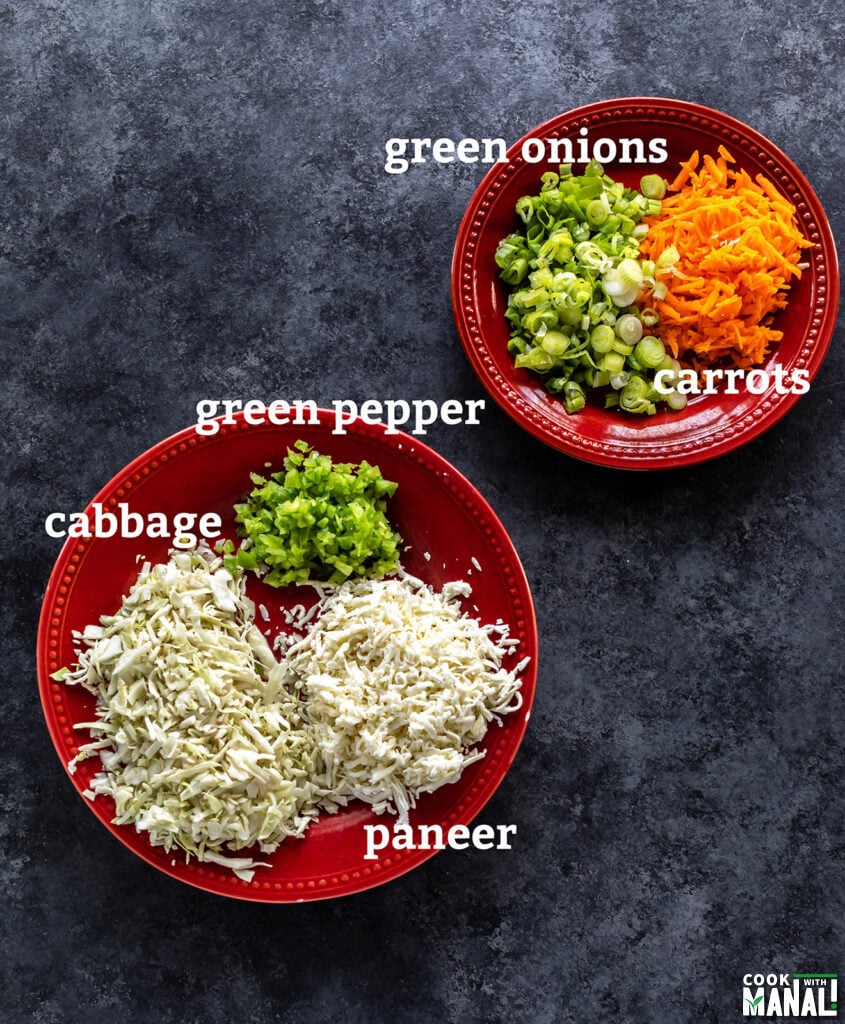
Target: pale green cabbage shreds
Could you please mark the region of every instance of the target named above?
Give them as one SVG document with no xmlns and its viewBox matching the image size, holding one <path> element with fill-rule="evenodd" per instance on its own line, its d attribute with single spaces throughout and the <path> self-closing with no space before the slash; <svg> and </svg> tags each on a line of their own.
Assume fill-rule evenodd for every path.
<svg viewBox="0 0 845 1024">
<path fill-rule="evenodd" d="M 315 816 L 315 744 L 302 726 L 300 700 L 281 685 L 281 669 L 253 620 L 254 606 L 245 593 L 243 577 L 235 578 L 207 548 L 192 552 L 173 552 L 167 564 L 145 565 L 117 614 L 105 617 L 79 635 L 78 665 L 64 681 L 80 684 L 97 696 L 97 720 L 76 726 L 90 731 L 93 741 L 80 748 L 77 761 L 99 753 L 103 770 L 92 779 L 89 796 L 110 795 L 116 803 L 115 824 L 131 824 L 168 851 L 175 846 L 203 861 L 221 864 L 248 881 L 259 862 L 226 854 L 258 843 L 263 853 L 271 853 L 288 836 L 301 836 Z"/>
</svg>

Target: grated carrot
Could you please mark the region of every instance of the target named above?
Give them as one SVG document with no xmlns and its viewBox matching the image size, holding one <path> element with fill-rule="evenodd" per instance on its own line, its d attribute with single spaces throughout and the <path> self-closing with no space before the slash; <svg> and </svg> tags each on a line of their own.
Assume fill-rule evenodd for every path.
<svg viewBox="0 0 845 1024">
<path fill-rule="evenodd" d="M 728 363 L 744 368 L 761 364 L 783 333 L 771 327 L 772 314 L 785 306 L 792 281 L 801 277 L 800 251 L 811 245 L 800 232 L 794 206 L 760 173 L 753 179 L 745 170 L 729 167 L 736 162 L 724 146 L 719 146 L 717 159 L 707 154 L 702 161 L 697 150 L 684 164 L 669 189 L 675 193 L 664 198 L 660 214 L 646 220 L 650 230 L 641 244 L 641 257 L 656 261 L 665 250 L 674 245 L 680 259 L 668 270 L 657 270 L 669 293 L 663 299 L 649 298 L 660 319 L 658 333 L 675 358 L 687 356 L 696 367 Z"/>
</svg>

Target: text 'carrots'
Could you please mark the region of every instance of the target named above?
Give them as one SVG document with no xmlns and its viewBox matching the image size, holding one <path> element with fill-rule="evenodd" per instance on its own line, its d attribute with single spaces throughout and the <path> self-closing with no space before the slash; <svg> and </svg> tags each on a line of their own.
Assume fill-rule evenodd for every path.
<svg viewBox="0 0 845 1024">
<path fill-rule="evenodd" d="M 772 315 L 787 304 L 787 292 L 794 278 L 801 278 L 800 250 L 811 245 L 799 231 L 793 207 L 762 174 L 752 179 L 746 171 L 733 169 L 734 158 L 720 145 L 717 159 L 695 152 L 669 187 L 674 193 L 664 198 L 660 215 L 648 219 L 649 230 L 640 251 L 654 261 L 673 246 L 679 257 L 670 268 L 658 272 L 667 294 L 651 299 L 660 319 L 659 335 L 676 357 L 688 356 L 698 366 L 729 363 L 744 368 L 763 363 L 772 345 L 780 340 L 783 333 L 770 327 Z"/>
</svg>

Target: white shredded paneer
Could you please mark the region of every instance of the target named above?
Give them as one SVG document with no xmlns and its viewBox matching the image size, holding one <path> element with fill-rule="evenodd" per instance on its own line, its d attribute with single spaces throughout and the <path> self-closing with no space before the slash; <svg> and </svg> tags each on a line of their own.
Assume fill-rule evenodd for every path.
<svg viewBox="0 0 845 1024">
<path fill-rule="evenodd" d="M 501 665 L 511 648 L 504 625 L 484 626 L 462 612 L 458 598 L 471 592 L 467 582 L 447 584 L 439 594 L 410 576 L 402 580 L 348 582 L 323 600 L 320 618 L 304 638 L 287 649 L 284 660 L 288 683 L 300 688 L 307 699 L 307 719 L 323 760 L 326 792 L 339 804 L 355 797 L 370 803 L 377 812 L 392 811 L 404 822 L 418 795 L 456 781 L 466 766 L 484 756 L 484 752 L 472 748 L 484 737 L 490 722 L 521 707 L 520 679 Z"/>
<path fill-rule="evenodd" d="M 115 799 L 117 823 L 130 823 L 168 851 L 175 845 L 203 860 L 226 866 L 249 881 L 258 862 L 248 857 L 228 857 L 225 852 L 259 844 L 263 853 L 273 852 L 287 835 L 301 835 L 315 816 L 315 753 L 313 741 L 303 727 L 300 701 L 281 685 L 282 670 L 253 620 L 255 607 L 245 594 L 243 578 L 236 580 L 207 548 L 192 552 L 174 552 L 167 563 L 144 567 L 118 612 L 85 630 L 79 641 L 78 666 L 65 681 L 82 685 L 98 697 L 96 721 L 77 726 L 89 730 L 94 740 L 79 749 L 78 761 L 98 753 L 103 767 L 89 785 L 94 797 L 104 793 Z"/>
</svg>

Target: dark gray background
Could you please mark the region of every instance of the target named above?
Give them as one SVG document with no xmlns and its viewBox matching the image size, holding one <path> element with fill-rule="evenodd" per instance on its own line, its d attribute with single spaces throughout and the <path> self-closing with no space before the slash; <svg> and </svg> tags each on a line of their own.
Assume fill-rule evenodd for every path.
<svg viewBox="0 0 845 1024">
<path fill-rule="evenodd" d="M 192 421 L 198 397 L 471 398 L 483 395 L 456 338 L 449 298 L 449 263 L 457 225 L 484 168 L 427 165 L 393 178 L 382 171 L 388 136 L 505 137 L 509 143 L 545 119 L 587 101 L 627 95 L 669 95 L 710 104 L 755 126 L 802 166 L 840 236 L 843 229 L 843 37 L 840 4 L 751 3 L 386 3 L 136 0 L 3 0 L 0 4 L 0 270 L 6 610 L 0 790 L 0 1019 L 45 1024 L 91 1019 L 167 1024 L 431 1021 L 670 1024 L 740 1020 L 742 974 L 750 970 L 838 970 L 842 961 L 842 483 L 845 455 L 841 396 L 845 378 L 841 329 L 811 392 L 776 428 L 740 452 L 694 469 L 637 476 L 592 468 L 551 451 L 519 429 L 489 401 L 481 428 L 434 427 L 427 440 L 480 487 L 511 533 L 533 588 L 541 637 L 541 667 L 534 717 L 515 765 L 480 820 L 519 824 L 513 852 L 445 852 L 392 885 L 324 905 L 261 907 L 209 896 L 157 874 L 116 842 L 79 803 L 54 753 L 39 710 L 34 663 L 37 612 L 59 543 L 44 536 L 46 513 L 79 509 L 133 456 Z"/>
</svg>

